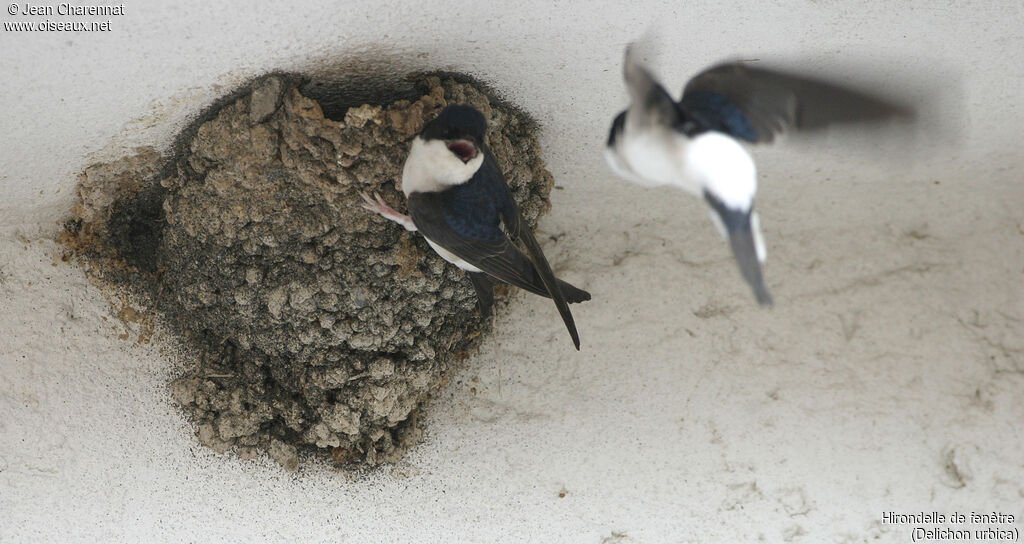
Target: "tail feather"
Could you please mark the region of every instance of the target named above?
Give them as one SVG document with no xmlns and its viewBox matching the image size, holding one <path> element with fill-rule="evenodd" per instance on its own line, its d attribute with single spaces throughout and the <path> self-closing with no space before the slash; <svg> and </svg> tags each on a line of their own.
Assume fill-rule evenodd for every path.
<svg viewBox="0 0 1024 544">
<path fill-rule="evenodd" d="M 558 278 L 559 287 L 567 303 L 578 303 L 591 300 L 591 296 L 589 292 L 578 288 Z"/>
<path fill-rule="evenodd" d="M 476 272 L 467 272 L 476 292 L 478 300 L 478 305 L 481 316 L 485 319 L 489 318 L 492 312 L 494 297 L 493 281 L 487 274 Z"/>
<path fill-rule="evenodd" d="M 563 280 L 556 278 L 559 289 L 567 303 L 578 303 L 591 300 L 591 296 L 589 292 L 576 287 Z M 533 269 L 531 279 L 532 281 L 519 284 L 517 286 L 531 293 L 548 298 L 553 298 L 541 280 L 539 274 Z"/>
</svg>

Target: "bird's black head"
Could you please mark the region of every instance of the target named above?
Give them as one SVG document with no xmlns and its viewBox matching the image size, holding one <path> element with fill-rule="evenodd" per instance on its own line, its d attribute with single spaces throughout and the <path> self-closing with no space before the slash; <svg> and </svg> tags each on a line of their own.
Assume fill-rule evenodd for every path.
<svg viewBox="0 0 1024 544">
<path fill-rule="evenodd" d="M 477 156 L 484 141 L 487 125 L 485 116 L 472 106 L 456 104 L 445 107 L 437 117 L 425 125 L 420 135 L 425 140 L 443 140 L 450 151 L 455 154 L 465 163 Z"/>
</svg>

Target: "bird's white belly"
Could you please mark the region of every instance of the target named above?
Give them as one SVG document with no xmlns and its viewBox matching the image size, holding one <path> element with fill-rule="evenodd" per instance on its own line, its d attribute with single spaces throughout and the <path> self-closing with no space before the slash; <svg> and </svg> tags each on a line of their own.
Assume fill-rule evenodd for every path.
<svg viewBox="0 0 1024 544">
<path fill-rule="evenodd" d="M 645 131 L 626 135 L 616 151 L 608 151 L 608 162 L 616 172 L 637 184 L 648 186 L 672 185 L 700 197 L 705 188 L 735 209 L 747 209 L 756 191 L 756 169 L 748 151 L 732 137 L 718 132 L 707 132 L 691 139 L 683 135 L 659 133 L 655 131 Z"/>
<path fill-rule="evenodd" d="M 686 161 L 690 144 L 688 138 L 681 134 L 651 131 L 638 132 L 626 135 L 619 149 L 623 166 L 633 175 L 623 176 L 640 185 L 651 187 L 669 185 L 677 187 L 697 196 L 701 195 L 701 186 L 698 180 L 687 174 Z"/>
<path fill-rule="evenodd" d="M 428 238 L 424 237 L 430 246 L 434 249 L 437 254 L 447 261 L 466 271 L 473 272 L 481 272 L 481 270 L 457 256 L 451 252 L 433 242 Z"/>
<path fill-rule="evenodd" d="M 678 185 L 692 192 L 697 192 L 682 176 L 681 149 L 686 146 L 685 139 L 671 134 L 658 133 L 653 131 L 646 131 L 627 135 L 621 145 L 620 150 L 627 167 L 635 174 L 634 182 L 649 186 Z"/>
</svg>

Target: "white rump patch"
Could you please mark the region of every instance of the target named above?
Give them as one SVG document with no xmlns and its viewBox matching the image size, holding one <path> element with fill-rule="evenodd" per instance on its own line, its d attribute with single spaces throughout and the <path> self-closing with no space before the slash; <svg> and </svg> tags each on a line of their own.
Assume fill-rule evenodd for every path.
<svg viewBox="0 0 1024 544">
<path fill-rule="evenodd" d="M 757 189 L 756 168 L 750 155 L 742 145 L 730 136 L 716 132 L 709 132 L 693 138 L 685 150 L 686 175 L 719 199 L 728 207 L 735 210 L 749 210 Z"/>
</svg>

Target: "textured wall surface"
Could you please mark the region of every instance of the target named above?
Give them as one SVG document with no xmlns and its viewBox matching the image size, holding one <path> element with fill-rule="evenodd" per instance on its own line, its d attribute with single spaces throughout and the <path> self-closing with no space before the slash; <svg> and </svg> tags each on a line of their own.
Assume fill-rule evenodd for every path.
<svg viewBox="0 0 1024 544">
<path fill-rule="evenodd" d="M 539 542 L 910 542 L 912 526 L 883 522 L 882 511 L 1001 512 L 1017 515 L 1018 523 L 976 526 L 1022 530 L 1024 428 L 1024 234 L 1019 133 L 1024 120 L 1024 14 L 1020 2 L 784 2 L 499 3 L 373 1 L 256 7 L 246 2 L 130 4 L 105 33 L 0 33 L 0 363 L 0 542 L 76 541 Z M 151 344 L 135 344 L 139 332 L 119 301 L 112 307 L 44 235 L 70 207 L 77 174 L 91 163 L 121 158 L 140 145 L 165 151 L 175 133 L 212 100 L 252 77 L 274 70 L 339 70 L 402 73 L 410 69 L 452 69 L 484 79 L 542 123 L 541 146 L 557 187 L 539 233 L 553 267 L 595 296 L 576 316 L 584 349 L 572 352 L 548 301 L 520 294 L 495 316 L 494 333 L 430 409 L 424 441 L 393 469 L 352 477 L 315 464 L 292 475 L 262 456 L 251 463 L 200 448 L 166 387 L 184 356 L 154 333 Z M 609 121 L 626 100 L 619 73 L 623 46 L 654 26 L 661 55 L 652 63 L 675 93 L 693 71 L 723 58 L 755 59 L 920 96 L 923 133 L 914 141 L 874 141 L 846 133 L 758 150 L 759 204 L 769 255 L 765 273 L 777 305 L 768 312 L 754 306 L 701 202 L 667 190 L 640 190 L 612 178 L 599 156 Z M 0 13 L 4 22 L 38 19 Z"/>
</svg>

